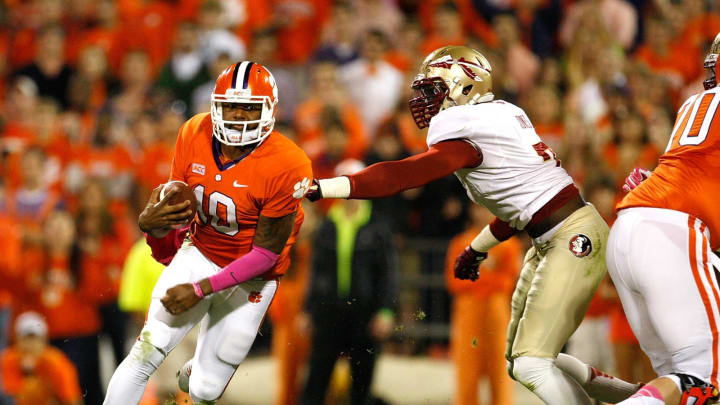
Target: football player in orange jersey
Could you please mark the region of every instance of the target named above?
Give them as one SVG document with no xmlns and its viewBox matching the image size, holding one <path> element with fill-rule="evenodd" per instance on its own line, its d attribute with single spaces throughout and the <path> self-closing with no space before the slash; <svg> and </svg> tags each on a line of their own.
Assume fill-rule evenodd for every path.
<svg viewBox="0 0 720 405">
<path fill-rule="evenodd" d="M 720 66 L 717 61 L 720 50 L 720 33 L 713 43 L 703 66 L 708 69 L 708 78 L 704 83 L 705 91 L 692 96 L 681 106 L 666 151 L 652 175 L 636 169 L 626 181 L 627 188 L 634 188 L 618 205 L 618 217 L 610 232 L 607 248 L 607 265 L 629 321 L 643 349 L 651 360 L 655 371 L 660 377 L 650 382 L 633 396 L 619 403 L 625 405 L 648 405 L 709 404 L 718 399 L 720 296 L 717 277 L 717 268 L 713 270 L 714 251 L 720 247 L 720 211 L 716 202 L 720 192 L 720 121 L 719 117 L 720 91 L 716 84 Z"/>
<path fill-rule="evenodd" d="M 195 404 L 213 404 L 220 397 L 237 367 L 247 355 L 278 285 L 278 279 L 289 266 L 289 251 L 304 218 L 300 203 L 312 177 L 310 161 L 302 150 L 291 141 L 273 130 L 278 93 L 273 76 L 265 67 L 248 60 L 229 66 L 219 77 L 212 95 L 210 112 L 194 116 L 181 127 L 175 149 L 170 179 L 187 183 L 194 192 L 198 209 L 190 227 L 190 238 L 181 245 L 183 229 L 175 229 L 190 221 L 189 201 L 170 205 L 168 196 L 161 200 L 159 188 L 155 190 L 139 219 L 139 226 L 145 233 L 157 260 L 169 263 L 154 288 L 145 326 L 130 353 L 114 373 L 105 400 L 105 405 L 138 404 L 149 377 L 169 353 L 195 324 L 201 322 L 197 348 L 191 363 L 182 370 L 189 379 L 189 392 Z"/>
</svg>

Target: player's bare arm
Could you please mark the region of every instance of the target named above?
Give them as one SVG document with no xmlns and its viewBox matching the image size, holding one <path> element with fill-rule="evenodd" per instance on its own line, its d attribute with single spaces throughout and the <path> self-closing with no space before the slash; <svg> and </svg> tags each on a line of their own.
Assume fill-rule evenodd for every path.
<svg viewBox="0 0 720 405">
<path fill-rule="evenodd" d="M 271 251 L 276 254 L 280 254 L 284 248 L 293 229 L 297 212 L 292 213 L 281 217 L 275 218 L 268 217 L 260 215 L 253 244 Z"/>
<path fill-rule="evenodd" d="M 186 201 L 176 204 L 170 204 L 172 197 L 178 190 L 171 190 L 166 194 L 164 199 L 160 200 L 161 185 L 154 189 L 142 213 L 140 214 L 138 222 L 139 228 L 153 237 L 158 238 L 164 237 L 171 230 L 171 226 L 185 224 L 191 219 L 192 211 L 190 208 L 190 201 Z"/>
<path fill-rule="evenodd" d="M 405 190 L 422 186 L 430 182 L 444 177 L 459 169 L 475 167 L 482 163 L 482 153 L 466 141 L 459 139 L 437 143 L 427 151 L 402 160 L 377 163 L 353 175 L 317 180 L 315 182 L 316 187 L 307 194 L 307 198 L 313 201 L 323 198 L 343 198 L 364 199 L 379 198 L 393 195 Z"/>
<path fill-rule="evenodd" d="M 246 256 L 258 255 L 263 250 L 271 252 L 276 257 L 282 252 L 293 229 L 297 212 L 276 218 L 260 215 L 253 243 L 253 251 Z M 210 278 L 206 278 L 195 284 L 191 283 L 181 284 L 168 289 L 161 301 L 170 314 L 176 315 L 184 312 L 196 305 L 203 297 L 217 291 Z M 272 260 L 272 256 L 265 258 L 264 263 L 252 259 L 254 264 L 267 266 Z M 230 270 L 229 275 L 236 283 L 243 279 L 235 276 L 232 269 L 225 269 Z M 260 266 L 258 271 L 263 271 Z"/>
</svg>

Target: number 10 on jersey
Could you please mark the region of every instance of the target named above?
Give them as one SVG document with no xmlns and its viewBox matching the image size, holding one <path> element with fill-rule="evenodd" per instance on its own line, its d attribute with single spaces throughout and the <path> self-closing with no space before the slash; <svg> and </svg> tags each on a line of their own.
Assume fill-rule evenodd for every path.
<svg viewBox="0 0 720 405">
<path fill-rule="evenodd" d="M 203 224 L 208 224 L 208 216 L 210 219 L 209 225 L 218 232 L 232 237 L 238 233 L 238 225 L 236 217 L 236 206 L 233 200 L 228 196 L 217 191 L 212 192 L 207 199 L 207 204 L 204 204 L 204 195 L 205 187 L 202 185 L 196 185 L 193 190 L 197 201 L 198 207 L 197 213 L 200 220 Z M 207 212 L 202 208 L 207 205 Z"/>
</svg>

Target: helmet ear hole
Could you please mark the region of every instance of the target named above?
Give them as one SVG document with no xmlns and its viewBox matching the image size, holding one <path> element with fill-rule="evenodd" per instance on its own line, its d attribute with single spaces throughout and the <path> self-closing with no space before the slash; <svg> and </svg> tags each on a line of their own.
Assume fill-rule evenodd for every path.
<svg viewBox="0 0 720 405">
<path fill-rule="evenodd" d="M 472 84 L 465 86 L 462 90 L 462 94 L 464 95 L 468 95 L 472 90 L 473 89 L 473 85 Z"/>
</svg>

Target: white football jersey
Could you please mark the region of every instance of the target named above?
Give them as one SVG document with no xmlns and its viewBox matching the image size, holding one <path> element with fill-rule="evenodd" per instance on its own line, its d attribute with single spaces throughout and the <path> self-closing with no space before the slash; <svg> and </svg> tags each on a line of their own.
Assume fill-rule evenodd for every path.
<svg viewBox="0 0 720 405">
<path fill-rule="evenodd" d="M 469 169 L 462 169 L 455 172 L 471 200 L 484 206 L 500 219 L 507 222 L 515 229 L 522 230 L 536 212 L 564 188 L 574 181 L 560 165 L 553 151 L 545 145 L 535 131 L 525 112 L 520 108 L 508 102 L 497 100 L 484 103 L 451 107 L 439 113 L 431 120 L 428 132 L 427 143 L 429 147 L 443 141 L 455 139 L 462 139 L 470 143 L 482 153 L 483 161 L 479 166 Z"/>
</svg>

